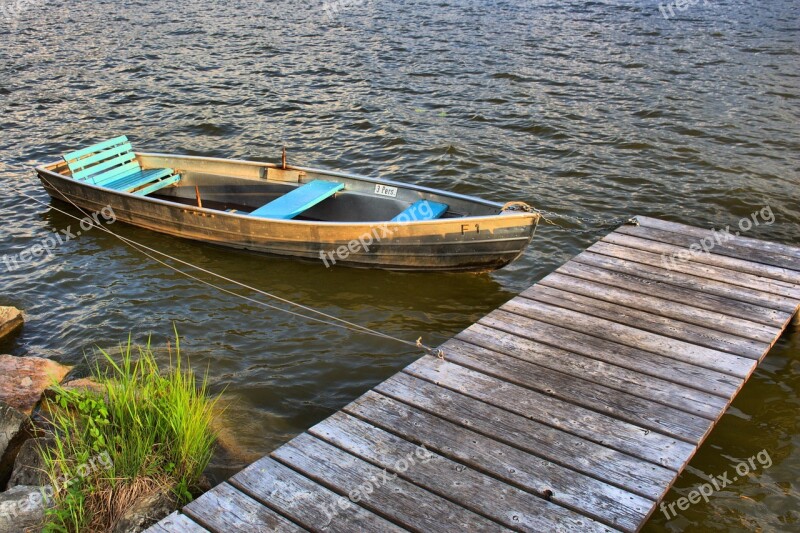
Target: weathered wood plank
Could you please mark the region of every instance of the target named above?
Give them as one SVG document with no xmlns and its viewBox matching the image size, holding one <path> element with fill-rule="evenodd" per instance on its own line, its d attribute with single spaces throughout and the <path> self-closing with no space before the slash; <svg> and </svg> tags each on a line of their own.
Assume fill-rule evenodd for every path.
<svg viewBox="0 0 800 533">
<path fill-rule="evenodd" d="M 585 380 L 667 406 L 710 419 L 715 419 L 719 411 L 727 407 L 727 399 L 681 385 L 575 354 L 560 348 L 545 345 L 482 325 L 477 324 L 458 334 L 456 338 L 442 345 L 449 360 L 502 379 L 512 367 L 505 361 L 505 357 L 497 357 L 497 353 L 532 364 L 531 371 L 536 372 L 541 366 L 581 380 Z M 490 350 L 485 356 L 478 356 L 476 361 L 460 358 L 458 349 L 455 357 L 450 356 L 450 346 L 458 346 L 461 342 Z M 520 376 L 513 378 L 519 380 Z"/>
<path fill-rule="evenodd" d="M 665 283 L 682 287 L 702 293 L 710 294 L 744 302 L 766 308 L 779 310 L 790 313 L 795 309 L 797 300 L 732 284 L 725 279 L 714 280 L 682 273 L 665 268 L 651 266 L 610 257 L 585 251 L 572 260 L 576 262 L 596 267 L 636 276 L 642 278 Z"/>
<path fill-rule="evenodd" d="M 301 532 L 305 530 L 294 524 L 258 502 L 226 483 L 222 483 L 204 494 L 183 508 L 182 512 L 209 530 L 218 532 L 241 531 L 255 531 L 259 530 L 281 532 Z"/>
<path fill-rule="evenodd" d="M 500 309 L 553 324 L 567 324 L 572 328 L 588 329 L 597 337 L 660 354 L 692 364 L 743 378 L 748 377 L 756 367 L 755 360 L 699 346 L 603 319 L 593 317 L 524 298 L 518 297 L 503 305 Z"/>
<path fill-rule="evenodd" d="M 681 468 L 694 449 L 694 445 L 585 408 L 530 390 L 437 358 L 426 356 L 409 365 L 404 372 L 454 391 L 573 434 L 594 442 L 674 470 Z"/>
<path fill-rule="evenodd" d="M 230 479 L 229 483 L 264 504 L 275 509 L 310 531 L 319 531 L 348 533 L 355 530 L 366 533 L 399 533 L 406 530 L 363 508 L 352 504 L 348 499 L 329 490 L 280 463 L 268 457 L 264 457 Z"/>
<path fill-rule="evenodd" d="M 689 289 L 632 275 L 586 265 L 572 261 L 559 268 L 556 272 L 588 280 L 607 284 L 705 309 L 722 312 L 729 315 L 781 329 L 788 320 L 789 313 L 763 307 L 723 297 L 702 293 Z"/>
<path fill-rule="evenodd" d="M 760 359 L 770 348 L 769 344 L 740 337 L 735 335 L 708 329 L 703 327 L 650 313 L 636 309 L 570 292 L 570 284 L 553 281 L 548 285 L 536 285 L 521 293 L 523 297 L 599 318 L 608 320 L 694 344 L 754 359 Z"/>
<path fill-rule="evenodd" d="M 384 470 L 306 433 L 302 434 L 272 453 L 272 457 L 337 492 L 343 495 L 352 495 L 352 500 L 358 500 L 357 504 L 404 527 L 418 531 L 445 532 L 456 530 L 471 531 L 506 531 L 501 525 L 468 510 L 402 479 L 396 478 L 385 481 Z"/>
<path fill-rule="evenodd" d="M 699 442 L 709 430 L 716 416 L 705 411 L 702 417 L 682 411 L 595 383 L 510 358 L 499 353 L 459 341 L 447 341 L 445 350 L 449 361 L 477 371 L 493 371 L 492 375 L 502 380 L 588 408 L 663 434 L 694 443 Z M 494 366 L 489 362 L 494 358 Z"/>
<path fill-rule="evenodd" d="M 578 278 L 557 272 L 553 272 L 540 281 L 539 285 L 555 287 L 568 287 L 570 292 L 662 316 L 701 326 L 708 329 L 715 330 L 766 343 L 771 343 L 779 332 L 779 328 L 741 319 L 715 311 L 701 308 L 622 288 L 582 278 Z"/>
<path fill-rule="evenodd" d="M 700 252 L 694 255 L 705 254 L 722 255 L 752 262 L 762 263 L 773 267 L 785 269 L 791 274 L 792 270 L 800 280 L 800 271 L 798 271 L 798 259 L 763 249 L 742 246 L 728 242 L 722 242 L 716 241 L 710 251 L 706 252 L 700 248 L 700 240 L 693 236 L 642 226 L 621 226 L 617 231 L 621 233 L 678 246 L 688 250 L 693 246 Z"/>
<path fill-rule="evenodd" d="M 584 357 L 628 369 L 638 374 L 649 375 L 701 391 L 706 391 L 726 400 L 742 386 L 742 379 L 610 341 L 591 336 L 581 332 L 535 320 L 508 312 L 497 310 L 479 320 L 478 324 L 513 335 L 512 342 L 516 342 L 518 338 L 528 339 L 538 344 L 564 349 Z"/>
<path fill-rule="evenodd" d="M 724 280 L 728 283 L 743 287 L 748 287 L 760 291 L 800 300 L 800 288 L 789 283 L 707 264 L 681 261 L 669 262 L 668 256 L 600 241 L 589 247 L 586 251 L 657 267 L 664 267 L 667 263 L 672 271 L 688 274 L 702 278 Z"/>
<path fill-rule="evenodd" d="M 345 413 L 338 412 L 310 429 L 309 433 L 369 462 L 387 470 L 389 477 L 398 476 L 480 514 L 486 516 L 511 529 L 534 532 L 547 531 L 598 531 L 609 530 L 606 526 L 555 504 L 467 467 Z"/>
<path fill-rule="evenodd" d="M 701 254 L 693 254 L 690 262 L 722 267 L 741 272 L 789 283 L 793 286 L 800 284 L 800 275 L 796 275 L 794 271 L 741 259 L 715 254 Z M 601 241 L 670 256 L 686 251 L 686 249 L 682 247 L 620 233 L 615 232 L 604 237 Z"/>
<path fill-rule="evenodd" d="M 656 465 L 567 433 L 522 416 L 465 396 L 402 372 L 377 386 L 375 391 L 454 423 L 464 426 L 494 440 L 505 443 L 563 466 L 647 498 L 657 501 L 663 494 L 665 485 L 669 485 L 677 473 L 665 467 Z"/>
<path fill-rule="evenodd" d="M 197 524 L 186 516 L 181 514 L 177 510 L 146 530 L 145 533 L 208 533 L 208 530 Z"/>
<path fill-rule="evenodd" d="M 766 251 L 800 259 L 800 247 L 790 245 L 771 241 L 767 241 L 746 237 L 739 235 L 731 234 L 726 236 L 730 243 L 745 248 L 750 248 L 761 251 Z M 710 230 L 669 221 L 643 216 L 635 217 L 641 226 L 690 235 L 698 240 L 714 235 L 714 231 Z"/>
<path fill-rule="evenodd" d="M 370 391 L 346 407 L 345 411 L 387 431 L 402 434 L 407 439 L 423 444 L 427 449 L 486 473 L 558 504 L 625 531 L 633 531 L 654 506 L 655 502 L 570 470 L 431 415 L 388 397 Z"/>
</svg>

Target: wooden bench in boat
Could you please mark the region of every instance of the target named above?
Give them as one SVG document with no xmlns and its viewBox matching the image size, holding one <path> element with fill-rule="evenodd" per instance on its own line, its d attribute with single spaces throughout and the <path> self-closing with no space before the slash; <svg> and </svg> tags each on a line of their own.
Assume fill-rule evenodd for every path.
<svg viewBox="0 0 800 533">
<path fill-rule="evenodd" d="M 449 206 L 446 204 L 425 200 L 418 200 L 396 216 L 390 221 L 395 222 L 404 222 L 413 221 L 432 220 L 440 218 L 447 210 Z"/>
<path fill-rule="evenodd" d="M 142 169 L 126 136 L 121 136 L 83 149 L 68 153 L 63 156 L 75 180 L 84 181 L 110 189 L 127 192 L 143 196 L 173 184 L 180 180 L 181 176 L 172 169 Z"/>
<path fill-rule="evenodd" d="M 314 180 L 282 196 L 253 211 L 250 215 L 264 218 L 285 219 L 291 219 L 308 209 L 328 198 L 344 188 L 345 184 L 320 180 Z"/>
</svg>

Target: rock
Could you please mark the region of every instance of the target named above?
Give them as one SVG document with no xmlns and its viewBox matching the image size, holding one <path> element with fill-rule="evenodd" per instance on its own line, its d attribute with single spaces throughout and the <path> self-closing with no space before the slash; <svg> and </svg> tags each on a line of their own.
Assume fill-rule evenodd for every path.
<svg viewBox="0 0 800 533">
<path fill-rule="evenodd" d="M 141 532 L 168 515 L 178 508 L 177 500 L 169 490 L 160 490 L 150 494 L 146 495 L 140 498 L 129 508 L 128 508 L 118 520 L 111 533 L 136 533 Z"/>
<path fill-rule="evenodd" d="M 18 410 L 0 401 L 0 489 L 4 486 L 12 470 L 17 454 L 23 443 L 30 436 L 31 424 L 29 417 Z"/>
<path fill-rule="evenodd" d="M 0 343 L 6 337 L 10 335 L 20 328 L 21 328 L 24 322 L 23 316 L 21 311 L 13 307 L 0 306 Z"/>
<path fill-rule="evenodd" d="M 90 391 L 107 398 L 106 390 L 105 386 L 97 382 L 92 378 L 80 378 L 78 379 L 72 379 L 64 383 L 60 384 L 60 387 L 69 391 L 81 392 Z M 43 397 L 54 401 L 58 393 L 52 385 L 43 392 Z"/>
<path fill-rule="evenodd" d="M 45 470 L 46 466 L 41 450 L 54 447 L 55 443 L 52 438 L 41 437 L 26 440 L 22 445 L 17 455 L 12 473 L 7 485 L 8 489 L 17 486 L 43 486 L 49 484 L 50 480 Z"/>
<path fill-rule="evenodd" d="M 62 365 L 52 360 L 35 357 L 17 357 L 9 355 L 0 355 L 0 400 L 18 409 L 26 414 L 30 414 L 41 398 L 44 390 L 54 382 L 60 382 L 69 371 L 70 367 Z"/>
<path fill-rule="evenodd" d="M 29 532 L 40 531 L 44 518 L 45 505 L 51 505 L 52 499 L 46 502 L 41 487 L 29 486 L 18 486 L 0 494 L 0 532 Z"/>
</svg>

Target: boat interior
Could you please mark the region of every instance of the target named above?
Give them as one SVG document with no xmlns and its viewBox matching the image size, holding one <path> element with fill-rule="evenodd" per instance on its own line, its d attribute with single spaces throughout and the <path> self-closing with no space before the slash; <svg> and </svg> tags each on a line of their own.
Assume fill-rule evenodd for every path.
<svg viewBox="0 0 800 533">
<path fill-rule="evenodd" d="M 50 169 L 74 179 L 113 190 L 213 210 L 268 219 L 340 222 L 407 222 L 475 216 L 490 216 L 500 214 L 500 204 L 469 197 L 376 179 L 290 167 L 281 168 L 265 163 L 184 156 L 135 153 L 127 137 L 121 136 L 65 155 L 64 161 Z"/>
</svg>

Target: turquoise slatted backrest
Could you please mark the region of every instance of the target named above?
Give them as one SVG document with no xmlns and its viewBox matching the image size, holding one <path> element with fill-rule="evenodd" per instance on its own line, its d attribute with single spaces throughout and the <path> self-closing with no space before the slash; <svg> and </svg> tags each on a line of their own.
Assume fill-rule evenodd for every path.
<svg viewBox="0 0 800 533">
<path fill-rule="evenodd" d="M 140 171 L 141 167 L 135 158 L 132 147 L 126 136 L 120 136 L 71 153 L 64 154 L 64 158 L 72 174 L 73 179 L 87 181 L 100 185 L 136 172 Z"/>
</svg>

